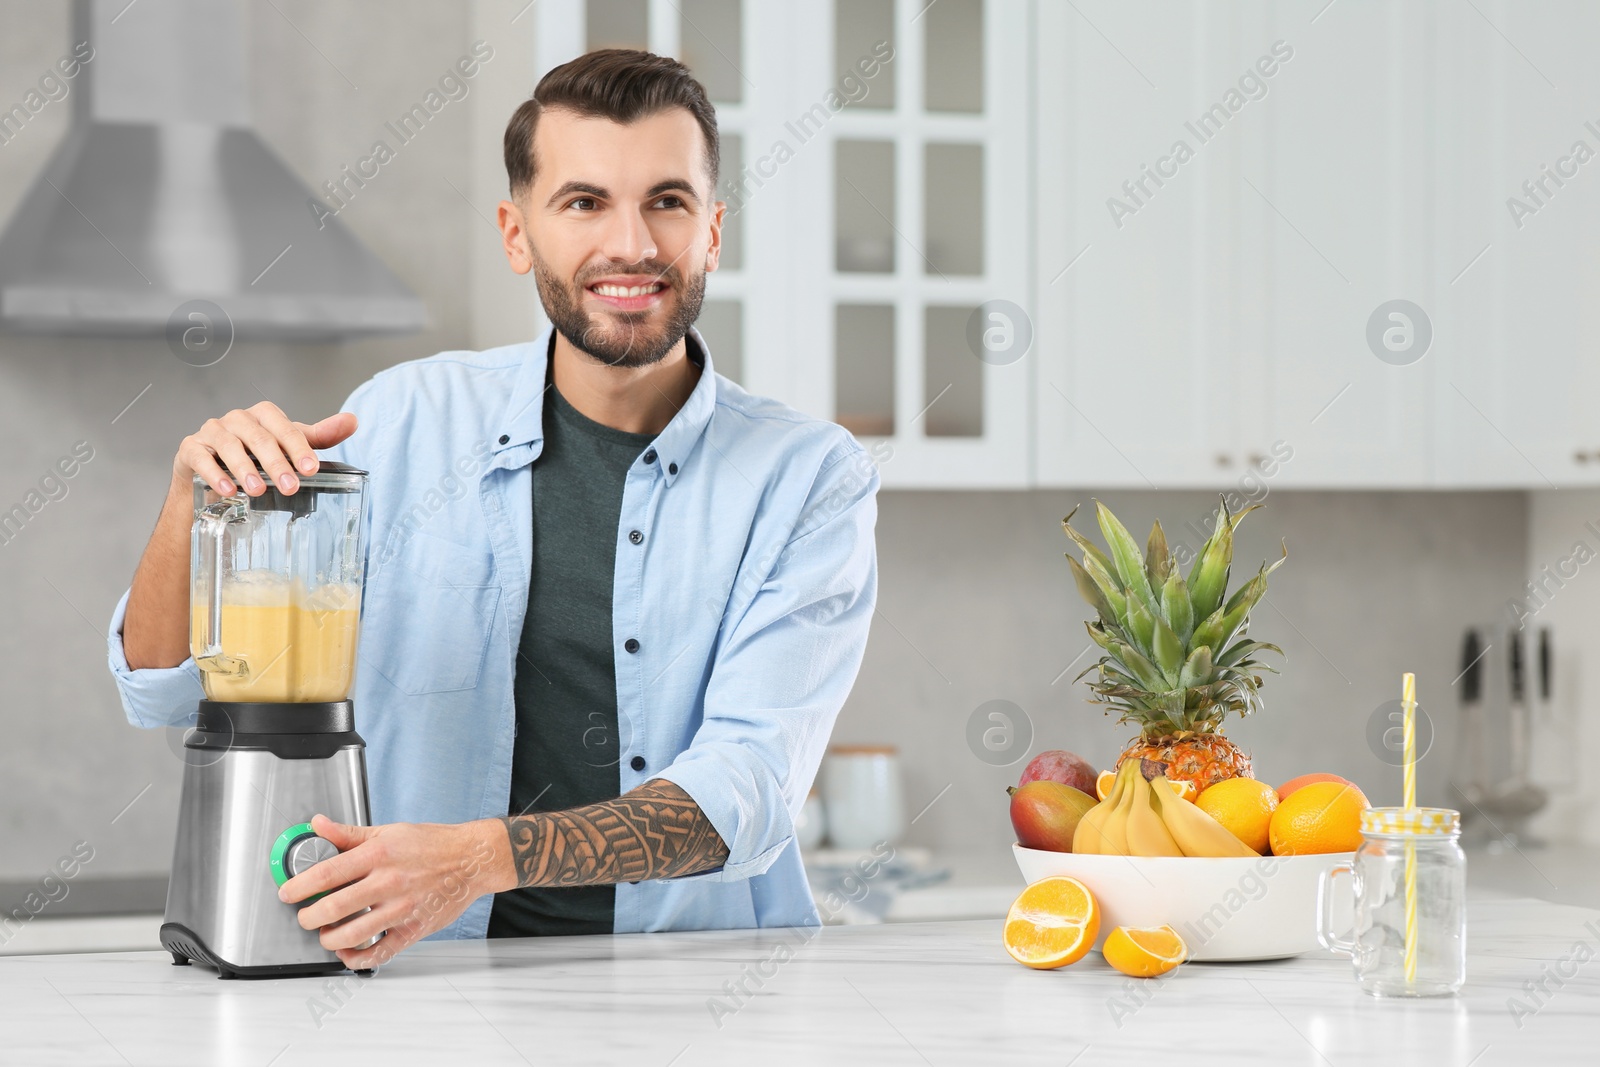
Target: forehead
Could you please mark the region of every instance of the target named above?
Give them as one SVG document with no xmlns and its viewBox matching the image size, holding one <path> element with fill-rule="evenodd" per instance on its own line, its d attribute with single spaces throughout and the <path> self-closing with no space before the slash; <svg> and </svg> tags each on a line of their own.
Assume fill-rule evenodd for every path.
<svg viewBox="0 0 1600 1067">
<path fill-rule="evenodd" d="M 590 182 L 618 192 L 643 190 L 668 177 L 687 178 L 696 182 L 709 180 L 705 140 L 697 121 L 688 110 L 675 106 L 624 124 L 599 116 L 580 115 L 562 108 L 546 109 L 539 117 L 534 136 L 535 188 L 553 187 L 574 180 Z"/>
</svg>

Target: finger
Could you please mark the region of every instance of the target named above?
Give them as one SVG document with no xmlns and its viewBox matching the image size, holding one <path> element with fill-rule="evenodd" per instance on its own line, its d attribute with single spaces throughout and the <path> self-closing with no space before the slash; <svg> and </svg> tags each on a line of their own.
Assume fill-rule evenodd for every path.
<svg viewBox="0 0 1600 1067">
<path fill-rule="evenodd" d="M 269 401 L 262 401 L 251 409 L 263 427 L 276 438 L 279 446 L 299 472 L 313 474 L 317 468 L 317 459 L 299 424 L 294 422 L 275 404 Z"/>
<path fill-rule="evenodd" d="M 243 487 L 246 494 L 253 497 L 261 495 L 265 490 L 265 484 L 257 472 L 256 464 L 247 453 L 243 443 L 222 424 L 221 420 L 211 419 L 201 427 L 200 437 L 228 470 L 236 485 Z"/>
<path fill-rule="evenodd" d="M 354 916 L 347 921 L 322 928 L 320 939 L 321 946 L 331 951 L 353 950 L 392 927 L 401 926 L 408 909 L 403 902 L 391 901 Z"/>
<path fill-rule="evenodd" d="M 276 437 L 263 426 L 254 413 L 236 409 L 222 418 L 223 425 L 244 443 L 259 463 L 261 468 L 281 492 L 287 495 L 298 490 L 298 479 Z"/>
<path fill-rule="evenodd" d="M 236 490 L 236 485 L 219 464 L 215 455 L 197 436 L 189 436 L 181 443 L 178 454 L 179 461 L 194 475 L 198 476 L 215 492 L 223 496 L 232 496 Z"/>
<path fill-rule="evenodd" d="M 314 930 L 332 927 L 370 907 L 375 907 L 385 903 L 387 897 L 392 897 L 393 893 L 384 893 L 374 884 L 375 878 L 365 878 L 344 885 L 300 909 L 296 919 L 304 930 Z"/>
<path fill-rule="evenodd" d="M 310 824 L 314 832 L 327 839 L 342 851 L 353 849 L 375 835 L 378 828 L 339 823 L 320 813 L 313 816 Z"/>
<path fill-rule="evenodd" d="M 331 893 L 367 877 L 373 869 L 374 857 L 369 850 L 358 849 L 341 852 L 337 855 L 317 863 L 302 873 L 291 878 L 280 887 L 279 899 L 287 903 L 292 903 L 322 893 Z M 308 928 L 335 920 L 345 913 L 321 915 L 320 922 L 301 923 Z M 372 900 L 363 900 L 361 906 L 369 905 Z"/>
<path fill-rule="evenodd" d="M 342 949 L 335 951 L 343 963 L 352 970 L 371 969 L 386 963 L 399 953 L 421 939 L 423 932 L 419 926 L 402 926 L 397 928 L 391 928 L 379 942 L 371 948 L 363 950 Z"/>
<path fill-rule="evenodd" d="M 309 426 L 301 425 L 311 447 L 319 449 L 333 446 L 343 441 L 352 435 L 357 428 L 357 418 L 353 413 L 341 412 Z"/>
</svg>

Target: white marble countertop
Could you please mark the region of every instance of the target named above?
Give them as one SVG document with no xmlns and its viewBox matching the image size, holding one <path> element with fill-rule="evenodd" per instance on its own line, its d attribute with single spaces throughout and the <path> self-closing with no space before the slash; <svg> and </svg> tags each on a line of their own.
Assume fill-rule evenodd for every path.
<svg viewBox="0 0 1600 1067">
<path fill-rule="evenodd" d="M 1005 956 L 996 920 L 780 930 L 428 943 L 413 948 L 371 978 L 219 981 L 206 969 L 173 967 L 161 951 L 16 957 L 0 960 L 0 1061 L 30 1064 L 246 1064 L 259 1067 L 328 1063 L 448 1064 L 621 1063 L 648 1065 L 811 1063 L 1123 1065 L 1133 1063 L 1464 1065 L 1594 1063 L 1600 1038 L 1600 960 L 1590 960 L 1538 998 L 1523 991 L 1582 943 L 1600 957 L 1600 912 L 1528 899 L 1488 899 L 1469 905 L 1469 983 L 1458 998 L 1383 1002 L 1360 993 L 1344 961 L 1306 957 L 1264 964 L 1189 964 L 1166 978 L 1139 983 L 1115 973 L 1097 954 L 1060 971 L 1030 972 Z M 1507 1003 L 1515 996 L 1530 1013 L 1517 1019 Z"/>
</svg>

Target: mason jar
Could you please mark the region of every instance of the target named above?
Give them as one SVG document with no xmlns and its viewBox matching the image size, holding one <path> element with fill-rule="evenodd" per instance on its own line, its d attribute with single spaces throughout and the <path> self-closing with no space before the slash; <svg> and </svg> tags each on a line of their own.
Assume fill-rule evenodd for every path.
<svg viewBox="0 0 1600 1067">
<path fill-rule="evenodd" d="M 1362 813 L 1363 842 L 1350 863 L 1336 866 L 1323 873 L 1318 896 L 1318 935 L 1323 947 L 1351 958 L 1361 989 L 1374 996 L 1431 996 L 1455 994 L 1464 983 L 1466 943 L 1465 856 L 1459 844 L 1459 813 L 1446 808 L 1369 808 Z M 1331 929 L 1331 885 L 1339 873 L 1351 874 L 1355 922 L 1352 938 L 1336 938 Z M 1408 910 L 1414 908 L 1415 944 L 1407 945 Z M 1408 906 L 1408 866 L 1413 886 Z"/>
</svg>

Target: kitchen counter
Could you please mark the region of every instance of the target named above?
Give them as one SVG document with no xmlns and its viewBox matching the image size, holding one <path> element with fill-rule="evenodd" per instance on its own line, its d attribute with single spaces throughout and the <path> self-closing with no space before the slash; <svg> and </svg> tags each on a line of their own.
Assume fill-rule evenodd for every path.
<svg viewBox="0 0 1600 1067">
<path fill-rule="evenodd" d="M 1061 971 L 1031 972 L 1005 956 L 997 920 L 780 930 L 428 943 L 413 948 L 370 978 L 222 981 L 199 967 L 174 967 L 163 952 L 14 957 L 0 961 L 4 1061 L 31 1064 L 247 1064 L 259 1067 L 322 1063 L 458 1064 L 619 1063 L 651 1065 L 809 1063 L 938 1064 L 1127 1064 L 1132 1056 L 1186 1064 L 1384 1064 L 1469 1065 L 1593 1062 L 1600 1011 L 1600 961 L 1590 960 L 1537 999 L 1522 990 L 1582 943 L 1600 955 L 1600 911 L 1525 899 L 1489 899 L 1469 905 L 1469 984 L 1458 998 L 1383 1002 L 1360 993 L 1345 961 L 1309 957 L 1256 964 L 1192 964 L 1163 979 L 1139 982 L 1112 971 L 1097 954 Z M 1514 1018 L 1508 999 L 1519 998 L 1528 1014 Z"/>
</svg>

